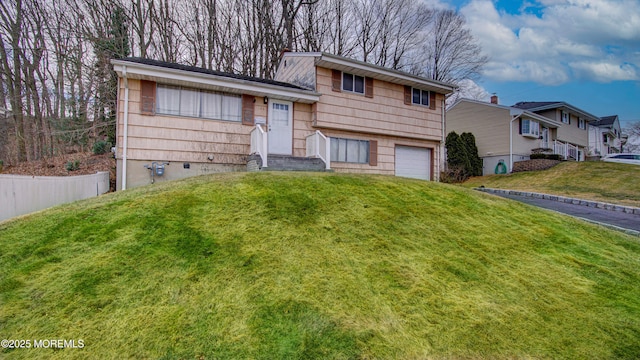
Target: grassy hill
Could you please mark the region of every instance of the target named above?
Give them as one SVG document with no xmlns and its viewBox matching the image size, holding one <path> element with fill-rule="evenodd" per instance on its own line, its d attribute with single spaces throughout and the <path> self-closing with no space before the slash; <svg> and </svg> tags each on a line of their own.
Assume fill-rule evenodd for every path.
<svg viewBox="0 0 640 360">
<path fill-rule="evenodd" d="M 237 173 L 203 177 L 135 189 L 69 205 L 0 224 L 0 338 L 5 339 L 83 339 L 83 349 L 0 349 L 0 357 L 11 359 L 159 358 L 164 359 L 314 359 L 388 359 L 513 358 L 596 359 L 640 357 L 640 245 L 636 238 L 528 206 L 453 186 L 391 177 L 330 174 L 270 173 Z"/>
<path fill-rule="evenodd" d="M 624 205 L 640 207 L 640 166 L 628 164 L 622 164 L 603 162 L 564 162 L 552 168 L 544 171 L 523 172 L 507 175 L 493 175 L 473 178 L 463 184 L 467 187 L 475 187 L 483 185 L 487 187 L 538 192 L 561 195 L 614 203 Z"/>
</svg>

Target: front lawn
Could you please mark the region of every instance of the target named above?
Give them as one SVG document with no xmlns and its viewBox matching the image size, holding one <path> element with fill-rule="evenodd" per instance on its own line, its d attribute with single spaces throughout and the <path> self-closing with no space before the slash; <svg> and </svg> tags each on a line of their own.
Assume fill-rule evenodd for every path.
<svg viewBox="0 0 640 360">
<path fill-rule="evenodd" d="M 640 166 L 627 164 L 621 164 L 602 162 L 564 162 L 548 170 L 516 173 L 507 175 L 493 175 L 471 178 L 462 185 L 466 187 L 477 187 L 482 186 L 493 188 L 528 191 L 552 194 L 613 203 L 631 206 L 640 207 Z"/>
<path fill-rule="evenodd" d="M 8 359 L 509 359 L 636 359 L 640 357 L 640 248 L 636 238 L 567 217 L 455 186 L 393 177 L 294 173 L 238 173 L 209 176 L 139 188 L 65 206 L 0 224 L 0 333 L 2 339 L 53 339 L 84 340 L 83 349 L 0 349 L 0 357 Z"/>
</svg>

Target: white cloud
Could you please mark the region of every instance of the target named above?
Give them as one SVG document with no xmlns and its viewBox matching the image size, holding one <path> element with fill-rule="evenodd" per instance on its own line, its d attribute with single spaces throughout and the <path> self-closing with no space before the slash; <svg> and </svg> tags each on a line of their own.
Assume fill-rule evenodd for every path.
<svg viewBox="0 0 640 360">
<path fill-rule="evenodd" d="M 490 59 L 484 75 L 490 80 L 531 81 L 551 85 L 556 85 L 569 81 L 574 77 L 601 82 L 609 82 L 615 80 L 638 80 L 640 61 L 637 50 L 640 39 L 640 0 L 541 0 L 523 3 L 518 14 L 509 14 L 497 10 L 492 0 L 472 0 L 460 10 L 466 18 L 469 27 Z M 530 8 L 537 8 L 537 12 L 525 12 Z"/>
<path fill-rule="evenodd" d="M 592 79 L 599 82 L 608 82 L 618 80 L 640 80 L 640 75 L 637 70 L 636 67 L 630 64 L 626 64 L 618 65 L 620 64 L 601 61 L 597 62 L 587 62 L 585 61 L 581 62 L 573 62 L 568 64 L 579 78 L 585 78 Z"/>
<path fill-rule="evenodd" d="M 481 86 L 475 82 L 468 79 L 464 79 L 458 84 L 459 88 L 454 94 L 447 99 L 447 106 L 451 105 L 457 100 L 461 98 L 473 99 L 475 100 L 488 102 L 490 100 L 490 96 L 489 92 Z"/>
</svg>

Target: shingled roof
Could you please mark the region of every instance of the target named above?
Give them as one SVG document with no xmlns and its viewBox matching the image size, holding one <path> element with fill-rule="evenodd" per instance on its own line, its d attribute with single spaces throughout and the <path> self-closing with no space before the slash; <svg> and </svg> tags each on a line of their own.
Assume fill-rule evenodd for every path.
<svg viewBox="0 0 640 360">
<path fill-rule="evenodd" d="M 284 87 L 292 89 L 302 90 L 306 90 L 306 89 L 289 83 L 249 76 L 213 70 L 200 67 L 184 65 L 180 64 L 161 61 L 137 57 L 126 57 L 118 60 L 160 67 L 204 74 L 230 78 L 235 79 L 272 85 Z"/>
<path fill-rule="evenodd" d="M 519 102 L 512 106 L 514 107 L 525 110 L 529 110 L 554 105 L 561 106 L 565 103 L 564 102 L 558 101 L 554 101 L 550 102 Z"/>
<path fill-rule="evenodd" d="M 613 125 L 618 117 L 617 115 L 612 115 L 610 116 L 601 117 L 600 120 L 593 125 L 602 126 L 608 126 Z"/>
<path fill-rule="evenodd" d="M 600 118 L 581 109 L 574 106 L 563 101 L 548 101 L 546 102 L 520 102 L 516 103 L 513 107 L 534 112 L 544 111 L 545 110 L 560 109 L 568 111 L 574 113 L 583 118 L 588 122 L 592 123 L 596 122 L 600 120 Z"/>
</svg>

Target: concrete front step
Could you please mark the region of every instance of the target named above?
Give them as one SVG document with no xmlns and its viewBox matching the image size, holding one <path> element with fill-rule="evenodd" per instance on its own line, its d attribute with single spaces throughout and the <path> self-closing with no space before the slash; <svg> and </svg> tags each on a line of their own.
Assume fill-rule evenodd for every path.
<svg viewBox="0 0 640 360">
<path fill-rule="evenodd" d="M 323 159 L 317 158 L 297 157 L 285 155 L 268 155 L 268 167 L 262 167 L 262 162 L 259 156 L 255 155 L 251 155 L 248 160 L 248 164 L 247 165 L 248 171 L 326 171 Z"/>
</svg>

